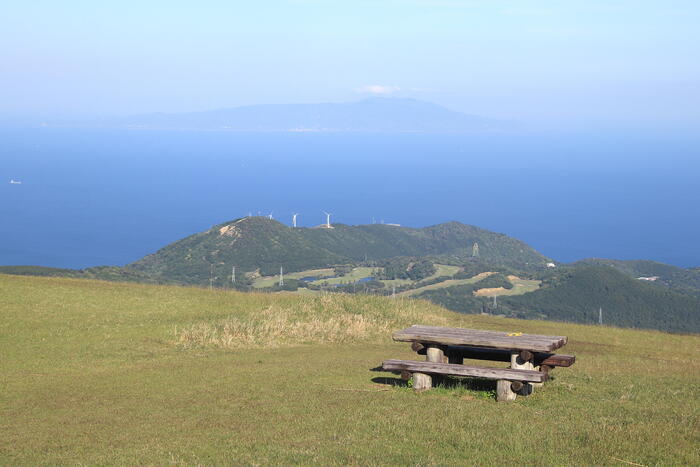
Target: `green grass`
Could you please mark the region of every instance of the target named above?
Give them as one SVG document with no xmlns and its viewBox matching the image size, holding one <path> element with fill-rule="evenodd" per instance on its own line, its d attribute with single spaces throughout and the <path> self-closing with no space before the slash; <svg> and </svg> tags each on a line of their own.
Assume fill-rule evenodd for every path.
<svg viewBox="0 0 700 467">
<path fill-rule="evenodd" d="M 301 279 L 307 277 L 326 277 L 333 276 L 334 272 L 333 268 L 325 268 L 321 269 L 314 269 L 291 273 L 284 273 L 285 278 L 296 279 Z M 261 288 L 272 287 L 278 284 L 279 276 L 275 275 L 276 276 L 263 276 L 256 279 L 253 283 L 253 288 Z"/>
<path fill-rule="evenodd" d="M 435 264 L 436 272 L 430 277 L 428 279 L 444 276 L 453 276 L 459 272 L 461 268 L 458 266 L 438 264 Z"/>
<path fill-rule="evenodd" d="M 491 272 L 485 272 L 466 279 L 449 279 L 445 281 L 401 292 L 399 295 L 406 297 L 414 296 L 422 293 L 426 291 L 468 284 L 473 284 L 494 273 Z"/>
<path fill-rule="evenodd" d="M 476 290 L 473 295 L 480 296 L 492 297 L 495 296 L 514 296 L 521 295 L 538 290 L 541 284 L 542 280 L 533 280 L 523 279 L 513 275 L 508 275 L 507 279 L 513 286 L 510 290 L 502 287 L 494 288 L 487 288 Z"/>
<path fill-rule="evenodd" d="M 152 286 L 68 279 L 0 276 L 0 464 L 425 464 L 625 465 L 619 460 L 646 465 L 700 465 L 698 422 L 700 387 L 700 336 L 454 314 L 422 301 L 339 295 L 248 294 L 177 287 Z M 492 383 L 473 381 L 416 395 L 393 375 L 370 370 L 386 358 L 416 358 L 406 345 L 391 342 L 390 330 L 416 322 L 570 336 L 564 352 L 578 356 L 572 368 L 554 370 L 555 379 L 529 397 L 507 404 L 494 402 Z M 288 336 L 271 324 L 280 319 L 295 331 Z M 228 335 L 248 341 L 226 341 Z"/>
<path fill-rule="evenodd" d="M 439 277 L 450 277 L 454 275 L 462 269 L 458 266 L 455 266 L 439 264 L 435 264 L 436 272 L 422 280 L 425 281 L 435 279 Z M 416 282 L 409 279 L 394 279 L 392 280 L 381 280 L 385 285 L 386 287 L 407 285 Z"/>
<path fill-rule="evenodd" d="M 312 284 L 320 286 L 329 286 L 346 283 L 352 283 L 368 277 L 371 277 L 375 269 L 376 268 L 364 267 L 359 267 L 351 269 L 353 270 L 344 276 L 340 277 L 321 279 L 311 282 Z"/>
<path fill-rule="evenodd" d="M 352 272 L 344 276 L 333 278 L 334 272 L 333 268 L 307 270 L 293 273 L 285 274 L 285 278 L 298 279 L 316 276 L 323 278 L 310 283 L 320 286 L 331 286 L 339 284 L 355 282 L 373 275 L 375 268 L 363 267 L 352 268 Z M 436 272 L 425 280 L 431 279 L 443 276 L 453 276 L 461 269 L 457 266 L 435 264 Z M 279 280 L 279 276 L 264 276 L 256 279 L 253 284 L 253 288 L 261 288 L 272 287 L 277 284 Z M 412 283 L 413 281 L 406 279 L 396 279 L 394 280 L 381 280 L 385 285 L 389 287 L 393 285 L 399 286 Z"/>
</svg>

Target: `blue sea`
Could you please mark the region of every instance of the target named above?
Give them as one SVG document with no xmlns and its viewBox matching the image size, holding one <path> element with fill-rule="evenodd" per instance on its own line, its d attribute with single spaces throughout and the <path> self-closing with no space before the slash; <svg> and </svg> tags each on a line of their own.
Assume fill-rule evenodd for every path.
<svg viewBox="0 0 700 467">
<path fill-rule="evenodd" d="M 382 222 L 418 227 L 455 220 L 517 237 L 558 262 L 569 262 L 588 257 L 656 260 L 685 267 L 700 266 L 700 138 L 690 133 L 617 132 L 612 130 L 582 131 L 524 131 L 457 134 L 260 133 L 43 129 L 0 130 L 0 265 L 35 265 L 75 268 L 103 265 L 124 265 L 181 238 L 243 215 L 269 215 L 290 225 L 292 213 L 299 213 L 299 226 L 315 226 L 325 221 L 324 210 L 332 213 L 332 222 L 354 224 Z"/>
</svg>

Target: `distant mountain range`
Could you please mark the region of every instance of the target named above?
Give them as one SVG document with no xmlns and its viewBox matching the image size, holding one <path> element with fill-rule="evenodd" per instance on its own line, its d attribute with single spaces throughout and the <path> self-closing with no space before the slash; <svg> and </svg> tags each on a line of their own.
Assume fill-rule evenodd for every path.
<svg viewBox="0 0 700 467">
<path fill-rule="evenodd" d="M 85 125 L 115 128 L 166 130 L 268 131 L 305 132 L 462 132 L 505 128 L 511 125 L 505 122 L 457 112 L 435 104 L 412 99 L 373 97 L 356 102 L 342 103 L 255 105 L 198 112 L 178 113 L 155 113 L 119 118 L 104 119 L 97 122 L 86 122 Z"/>
</svg>

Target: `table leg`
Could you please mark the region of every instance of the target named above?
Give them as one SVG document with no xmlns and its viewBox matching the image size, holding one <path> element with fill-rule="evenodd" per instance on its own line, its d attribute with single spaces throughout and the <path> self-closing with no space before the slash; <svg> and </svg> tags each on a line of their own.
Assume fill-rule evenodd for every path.
<svg viewBox="0 0 700 467">
<path fill-rule="evenodd" d="M 512 382 L 505 380 L 497 380 L 497 401 L 500 402 L 514 401 L 517 397 L 517 393 L 512 390 Z"/>
<path fill-rule="evenodd" d="M 413 388 L 417 391 L 421 391 L 430 389 L 440 381 L 439 376 L 433 376 L 421 373 L 413 373 Z M 427 346 L 426 353 L 426 361 L 430 362 L 443 363 L 444 359 L 444 353 L 443 349 L 437 346 L 431 346 Z"/>
<path fill-rule="evenodd" d="M 430 375 L 422 373 L 416 373 L 413 373 L 413 389 L 416 391 L 421 391 L 428 390 L 432 388 L 432 380 Z"/>
<path fill-rule="evenodd" d="M 513 369 L 530 370 L 534 370 L 534 366 L 532 361 L 527 361 L 522 359 L 519 351 L 511 352 L 511 363 L 510 367 Z M 523 395 L 528 395 L 532 393 L 534 388 L 531 383 L 525 383 L 520 391 L 518 391 L 518 394 Z"/>
</svg>

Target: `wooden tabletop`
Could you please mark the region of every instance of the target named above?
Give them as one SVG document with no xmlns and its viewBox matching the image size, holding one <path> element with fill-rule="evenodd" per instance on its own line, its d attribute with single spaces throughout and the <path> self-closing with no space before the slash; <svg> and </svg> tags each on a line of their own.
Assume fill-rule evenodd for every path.
<svg viewBox="0 0 700 467">
<path fill-rule="evenodd" d="M 489 331 L 469 329 L 416 325 L 394 333 L 392 338 L 396 341 L 469 346 L 499 349 L 522 350 L 527 350 L 535 352 L 550 352 L 563 346 L 567 343 L 567 337 L 529 334 L 521 334 L 517 332 L 507 332 Z"/>
</svg>

